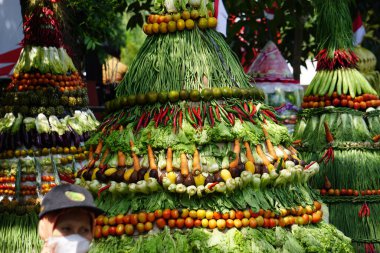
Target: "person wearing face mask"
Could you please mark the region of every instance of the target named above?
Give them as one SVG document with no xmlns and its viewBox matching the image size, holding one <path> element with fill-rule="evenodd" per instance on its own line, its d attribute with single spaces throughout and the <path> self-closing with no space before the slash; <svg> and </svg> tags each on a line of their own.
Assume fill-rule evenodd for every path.
<svg viewBox="0 0 380 253">
<path fill-rule="evenodd" d="M 41 253 L 85 253 L 89 251 L 90 244 L 93 238 L 93 233 L 95 225 L 95 217 L 105 212 L 95 206 L 92 195 L 85 189 L 77 185 L 68 184 L 64 184 L 55 187 L 48 193 L 44 197 L 41 204 L 41 210 L 39 216 L 38 232 L 40 237 L 44 242 Z"/>
</svg>

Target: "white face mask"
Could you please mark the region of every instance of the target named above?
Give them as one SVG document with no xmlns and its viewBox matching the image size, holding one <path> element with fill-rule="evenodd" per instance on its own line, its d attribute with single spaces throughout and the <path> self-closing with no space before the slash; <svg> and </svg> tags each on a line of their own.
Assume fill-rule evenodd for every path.
<svg viewBox="0 0 380 253">
<path fill-rule="evenodd" d="M 73 234 L 68 236 L 54 237 L 50 237 L 48 240 L 48 244 L 55 244 L 55 248 L 54 253 L 86 253 L 89 251 L 90 241 L 83 237 L 78 234 Z"/>
</svg>

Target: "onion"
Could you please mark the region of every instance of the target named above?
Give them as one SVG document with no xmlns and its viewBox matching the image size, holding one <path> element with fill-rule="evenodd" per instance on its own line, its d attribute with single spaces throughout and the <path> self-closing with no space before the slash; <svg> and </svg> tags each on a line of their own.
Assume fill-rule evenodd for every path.
<svg viewBox="0 0 380 253">
<path fill-rule="evenodd" d="M 175 6 L 175 0 L 165 0 L 164 4 L 166 9 L 168 13 L 172 13 L 177 12 L 177 8 Z"/>
<path fill-rule="evenodd" d="M 189 3 L 192 7 L 197 8 L 200 6 L 201 0 L 189 0 Z"/>
<path fill-rule="evenodd" d="M 187 192 L 189 196 L 192 196 L 196 194 L 197 192 L 197 187 L 193 185 L 187 187 Z"/>
</svg>

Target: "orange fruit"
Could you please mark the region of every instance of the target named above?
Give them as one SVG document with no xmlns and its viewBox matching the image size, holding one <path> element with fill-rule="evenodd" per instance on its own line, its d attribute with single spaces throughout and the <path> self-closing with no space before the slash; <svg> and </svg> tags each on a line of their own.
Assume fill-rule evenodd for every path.
<svg viewBox="0 0 380 253">
<path fill-rule="evenodd" d="M 160 22 L 159 29 L 160 33 L 164 34 L 168 32 L 168 24 L 164 22 L 162 22 L 161 24 Z"/>
<path fill-rule="evenodd" d="M 168 31 L 172 33 L 176 31 L 177 29 L 177 23 L 174 21 L 169 21 L 168 25 L 167 29 L 168 27 Z"/>
<path fill-rule="evenodd" d="M 159 24 L 157 23 L 153 23 L 152 25 L 152 29 L 153 33 L 158 33 L 159 31 Z"/>
<path fill-rule="evenodd" d="M 215 17 L 211 17 L 207 19 L 207 22 L 208 28 L 215 28 L 217 25 L 217 19 Z"/>
<path fill-rule="evenodd" d="M 208 26 L 208 22 L 206 18 L 200 18 L 198 22 L 198 27 L 201 29 L 206 29 Z"/>
<path fill-rule="evenodd" d="M 191 30 L 193 29 L 195 24 L 193 20 L 191 19 L 187 19 L 185 22 L 186 29 Z"/>
<path fill-rule="evenodd" d="M 185 21 L 183 19 L 179 19 L 177 22 L 177 30 L 181 31 L 185 29 Z"/>
<path fill-rule="evenodd" d="M 184 10 L 186 11 L 183 11 L 181 16 L 183 20 L 184 19 L 185 20 L 190 19 L 191 14 L 190 13 L 188 10 Z"/>
</svg>

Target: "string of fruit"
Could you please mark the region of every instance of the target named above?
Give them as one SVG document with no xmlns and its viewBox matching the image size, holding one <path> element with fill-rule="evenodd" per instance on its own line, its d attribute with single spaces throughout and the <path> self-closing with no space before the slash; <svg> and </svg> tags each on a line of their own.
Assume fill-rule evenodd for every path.
<svg viewBox="0 0 380 253">
<path fill-rule="evenodd" d="M 339 107 L 345 107 L 352 108 L 356 110 L 365 110 L 370 107 L 375 108 L 380 107 L 380 101 L 378 95 L 369 94 L 365 94 L 358 96 L 354 97 L 354 98 L 349 95 L 343 94 L 339 96 L 337 92 L 333 92 L 331 96 L 327 95 L 321 96 L 315 95 L 317 96 L 310 95 L 303 98 L 302 108 L 306 109 L 307 108 L 318 108 L 330 106 Z"/>
<path fill-rule="evenodd" d="M 159 34 L 173 33 L 177 31 L 183 31 L 184 29 L 191 30 L 195 28 L 196 26 L 200 29 L 214 29 L 217 25 L 217 20 L 214 16 L 213 18 L 210 10 L 208 14 L 209 18 L 205 16 L 201 17 L 197 9 L 190 10 L 185 10 L 181 13 L 175 13 L 163 15 L 153 14 L 149 15 L 147 19 L 147 23 L 143 27 L 143 31 L 148 35 Z"/>
<path fill-rule="evenodd" d="M 302 225 L 313 224 L 320 222 L 323 214 L 321 208 L 321 203 L 314 201 L 314 206 L 300 206 L 290 209 L 281 209 L 279 214 L 269 210 L 265 210 L 261 209 L 257 212 L 252 211 L 252 209 L 238 210 L 231 210 L 228 212 L 222 213 L 210 210 L 198 209 L 199 210 L 179 209 L 171 209 L 157 210 L 149 213 L 143 212 L 138 213 L 113 216 L 109 217 L 103 215 L 96 217 L 95 238 L 126 235 L 131 236 L 148 232 L 156 228 L 163 229 L 167 226 L 172 229 L 190 229 L 194 227 L 201 227 L 211 229 L 217 229 L 221 231 L 226 229 L 248 227 L 255 228 L 259 227 L 268 228 L 273 228 L 277 226 L 283 227 L 290 226 L 294 224 Z"/>
<path fill-rule="evenodd" d="M 58 88 L 61 92 L 77 90 L 78 89 L 82 89 L 86 87 L 81 77 L 77 72 L 69 73 L 68 75 L 64 74 L 63 75 L 59 74 L 55 75 L 50 73 L 43 74 L 38 72 L 32 72 L 28 73 L 13 73 L 12 80 L 8 86 L 6 87 L 5 92 L 10 92 L 16 90 L 20 92 L 31 90 L 40 90 L 47 91 L 46 87 L 54 87 Z"/>
<path fill-rule="evenodd" d="M 8 150 L 1 153 L 0 154 L 0 159 L 2 159 L 9 158 L 7 159 L 15 158 L 31 156 L 38 156 L 42 155 L 43 156 L 51 154 L 58 154 L 63 155 L 63 154 L 67 155 L 70 154 L 74 156 L 70 156 L 60 158 L 62 164 L 66 164 L 72 162 L 74 158 L 75 160 L 82 161 L 86 159 L 88 155 L 88 152 L 84 146 L 83 147 L 79 147 L 71 146 L 70 148 L 68 147 L 56 147 L 37 149 L 26 149 Z"/>
<path fill-rule="evenodd" d="M 189 91 L 184 89 L 179 91 L 176 90 L 157 92 L 152 91 L 145 94 L 133 94 L 126 96 L 121 96 L 114 99 L 105 103 L 105 107 L 108 112 L 113 112 L 127 107 L 131 107 L 137 105 L 143 105 L 159 103 L 164 104 L 168 102 L 174 103 L 180 101 L 190 101 L 194 102 L 216 100 L 221 99 L 237 98 L 259 100 L 263 100 L 263 95 L 262 91 L 255 88 L 217 87 L 212 88 L 207 88 L 200 90 L 191 90 Z"/>
</svg>

